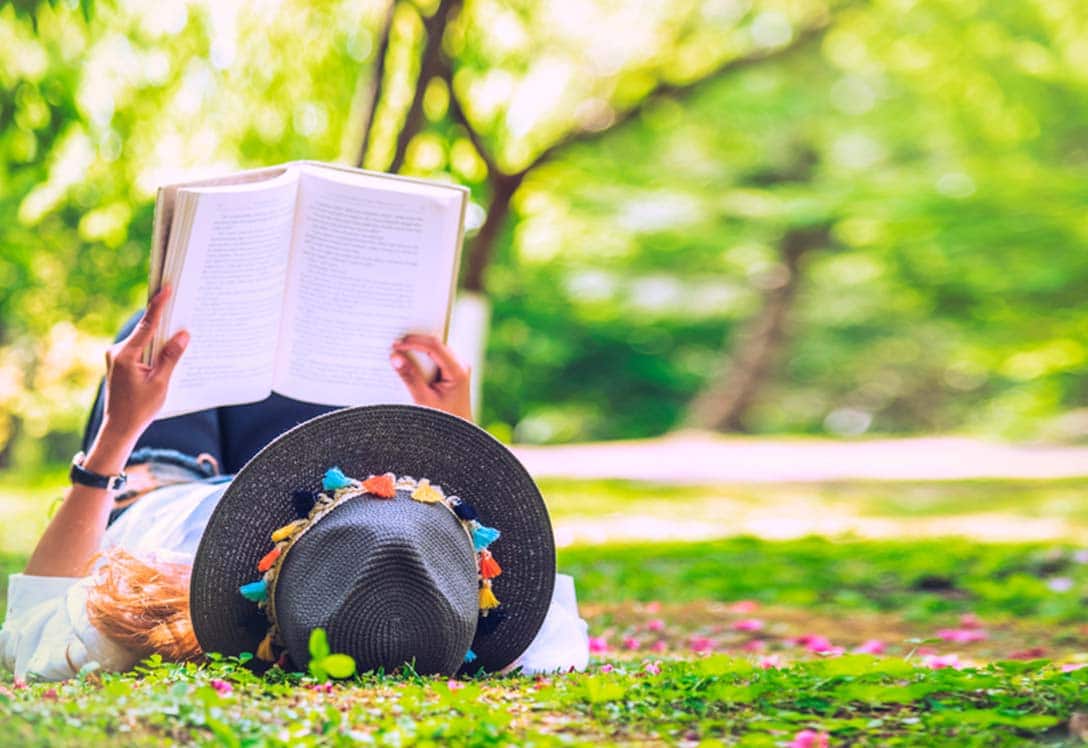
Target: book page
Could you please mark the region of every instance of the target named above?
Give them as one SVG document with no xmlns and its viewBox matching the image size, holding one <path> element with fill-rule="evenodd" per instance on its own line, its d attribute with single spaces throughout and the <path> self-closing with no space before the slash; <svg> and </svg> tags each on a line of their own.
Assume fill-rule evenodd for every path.
<svg viewBox="0 0 1088 748">
<path fill-rule="evenodd" d="M 189 330 L 191 341 L 174 374 L 161 417 L 212 407 L 258 401 L 270 395 L 274 375 L 277 344 L 283 307 L 298 182 L 298 173 L 293 170 L 273 180 L 243 186 L 184 189 L 185 202 L 194 204 L 183 260 L 176 279 L 164 278 L 175 286 L 166 333 L 168 337 L 181 329 Z M 186 225 L 179 212 L 174 224 Z"/>
<path fill-rule="evenodd" d="M 452 189 L 336 172 L 303 166 L 301 170 L 298 206 L 276 380 L 273 390 L 289 397 L 310 402 L 341 406 L 412 401 L 388 360 L 393 340 L 408 332 L 425 332 L 444 337 L 459 247 L 463 194 Z"/>
</svg>

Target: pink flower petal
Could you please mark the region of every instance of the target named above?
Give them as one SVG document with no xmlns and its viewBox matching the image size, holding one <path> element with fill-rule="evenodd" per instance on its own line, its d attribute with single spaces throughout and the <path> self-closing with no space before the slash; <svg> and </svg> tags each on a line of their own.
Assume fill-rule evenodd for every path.
<svg viewBox="0 0 1088 748">
<path fill-rule="evenodd" d="M 862 654 L 870 654 L 875 655 L 884 654 L 886 649 L 885 643 L 883 641 L 876 639 L 871 639 L 866 641 L 853 650 L 855 653 Z"/>
<path fill-rule="evenodd" d="M 603 653 L 609 651 L 609 645 L 607 639 L 603 637 L 589 637 L 589 651 L 592 653 Z"/>
<path fill-rule="evenodd" d="M 41 695 L 42 698 L 47 700 L 54 701 L 58 700 L 58 693 L 56 689 L 51 687 L 45 690 Z"/>
<path fill-rule="evenodd" d="M 735 621 L 732 625 L 732 628 L 737 631 L 753 632 L 762 630 L 764 626 L 764 622 L 762 620 L 755 618 L 748 618 Z"/>
<path fill-rule="evenodd" d="M 464 683 L 458 680 L 450 678 L 447 682 L 447 686 L 450 691 L 454 691 L 459 690 L 465 687 Z"/>
<path fill-rule="evenodd" d="M 783 667 L 783 664 L 780 656 L 776 654 L 771 654 L 760 659 L 758 664 L 761 669 L 777 669 Z"/>
<path fill-rule="evenodd" d="M 646 625 L 647 630 L 654 632 L 662 632 L 665 628 L 665 622 L 659 618 L 655 618 L 648 621 Z"/>
<path fill-rule="evenodd" d="M 930 669 L 942 669 L 946 668 L 961 669 L 964 665 L 959 659 L 957 654 L 949 654 L 947 655 L 928 655 L 923 658 L 923 664 Z"/>
<path fill-rule="evenodd" d="M 661 662 L 657 661 L 651 662 L 647 661 L 644 666 L 644 671 L 651 675 L 656 675 L 660 674 L 661 670 Z"/>
<path fill-rule="evenodd" d="M 666 651 L 668 647 L 667 643 L 663 640 L 658 640 L 651 645 L 650 650 L 656 653 L 660 653 Z"/>
<path fill-rule="evenodd" d="M 707 637 L 692 637 L 689 641 L 689 646 L 691 650 L 697 653 L 702 654 L 708 653 L 715 648 L 715 642 L 711 639 Z"/>
<path fill-rule="evenodd" d="M 623 647 L 628 650 L 634 651 L 639 649 L 641 647 L 641 643 L 637 638 L 629 636 L 623 639 Z"/>
<path fill-rule="evenodd" d="M 937 632 L 937 636 L 945 641 L 960 643 L 971 643 L 985 640 L 989 636 L 985 630 L 976 628 L 961 628 L 959 629 L 941 629 Z"/>
<path fill-rule="evenodd" d="M 233 691 L 233 685 L 226 681 L 218 678 L 213 678 L 210 682 L 210 684 L 217 693 L 222 696 L 229 696 Z"/>
<path fill-rule="evenodd" d="M 759 603 L 752 600 L 741 600 L 735 602 L 728 606 L 728 610 L 733 613 L 744 615 L 754 613 L 759 607 Z"/>
<path fill-rule="evenodd" d="M 599 671 L 603 673 L 608 673 L 614 671 L 614 666 L 609 663 L 605 663 L 600 666 Z"/>
<path fill-rule="evenodd" d="M 983 625 L 981 621 L 974 613 L 967 613 L 960 616 L 960 627 L 966 629 L 979 628 Z"/>
<path fill-rule="evenodd" d="M 661 603 L 658 601 L 652 601 L 645 604 L 644 609 L 647 613 L 654 614 L 660 612 L 661 608 Z"/>
<path fill-rule="evenodd" d="M 829 744 L 829 737 L 827 733 L 819 732 L 810 729 L 806 729 L 799 732 L 795 735 L 793 741 L 789 744 L 789 748 L 828 748 Z"/>
<path fill-rule="evenodd" d="M 1064 673 L 1072 672 L 1088 667 L 1088 664 L 1084 663 L 1066 663 L 1061 666 L 1060 670 Z"/>
<path fill-rule="evenodd" d="M 760 652 L 766 650 L 767 644 L 764 640 L 758 639 L 751 639 L 742 646 L 742 650 L 746 652 Z"/>
<path fill-rule="evenodd" d="M 821 635 L 811 634 L 806 634 L 794 640 L 798 644 L 802 646 L 809 651 L 815 653 L 827 652 L 833 649 L 832 645 L 829 639 Z"/>
</svg>

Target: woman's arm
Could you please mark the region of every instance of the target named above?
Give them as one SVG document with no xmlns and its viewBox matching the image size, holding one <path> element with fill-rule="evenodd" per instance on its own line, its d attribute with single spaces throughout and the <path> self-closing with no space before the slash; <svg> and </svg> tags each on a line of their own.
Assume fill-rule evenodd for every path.
<svg viewBox="0 0 1088 748">
<path fill-rule="evenodd" d="M 109 349 L 106 354 L 107 371 L 102 425 L 83 463 L 86 469 L 99 474 L 113 475 L 122 471 L 138 438 L 152 421 L 165 401 L 169 379 L 188 342 L 188 334 L 184 331 L 177 333 L 163 348 L 153 365 L 142 364 L 142 354 L 158 326 L 171 289 L 164 287 L 150 302 L 142 320 L 127 338 Z M 98 550 L 114 501 L 109 490 L 73 484 L 39 542 L 25 570 L 25 574 L 37 576 L 80 576 L 86 573 L 88 562 Z"/>
</svg>

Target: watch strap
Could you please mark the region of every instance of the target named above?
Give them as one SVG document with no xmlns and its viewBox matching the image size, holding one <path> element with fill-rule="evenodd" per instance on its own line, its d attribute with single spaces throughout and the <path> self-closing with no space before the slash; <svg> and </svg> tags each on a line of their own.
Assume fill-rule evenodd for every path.
<svg viewBox="0 0 1088 748">
<path fill-rule="evenodd" d="M 104 475 L 89 470 L 83 467 L 83 463 L 86 457 L 85 453 L 81 451 L 75 455 L 72 461 L 69 476 L 72 483 L 89 487 L 117 491 L 123 489 L 127 481 L 127 477 L 124 472 L 114 475 Z"/>
</svg>

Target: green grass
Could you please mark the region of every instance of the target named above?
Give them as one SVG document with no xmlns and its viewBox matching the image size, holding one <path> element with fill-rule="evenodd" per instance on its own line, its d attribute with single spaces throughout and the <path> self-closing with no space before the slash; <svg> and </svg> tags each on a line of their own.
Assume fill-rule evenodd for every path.
<svg viewBox="0 0 1088 748">
<path fill-rule="evenodd" d="M 409 671 L 392 676 L 368 675 L 325 690 L 304 677 L 275 671 L 260 679 L 231 659 L 206 666 L 150 664 L 134 675 L 91 675 L 57 686 L 38 686 L 0 693 L 0 713 L 9 718 L 0 743 L 25 746 L 156 745 L 168 740 L 197 745 L 253 746 L 382 745 L 585 745 L 601 742 L 724 742 L 749 746 L 782 746 L 804 729 L 828 733 L 833 744 L 881 746 L 1018 746 L 1031 739 L 1070 745 L 1065 725 L 1073 713 L 1084 708 L 1088 669 L 1065 673 L 1044 661 L 996 663 L 982 668 L 932 670 L 901 660 L 847 656 L 764 670 L 746 659 L 722 656 L 657 663 L 619 663 L 610 671 L 598 666 L 588 673 L 539 678 L 512 677 L 457 681 L 418 677 Z"/>
<path fill-rule="evenodd" d="M 921 540 L 888 542 L 808 538 L 792 541 L 767 541 L 754 538 L 733 538 L 707 542 L 619 545 L 562 549 L 559 556 L 561 570 L 575 576 L 581 600 L 589 602 L 631 600 L 672 602 L 752 599 L 767 604 L 794 606 L 826 611 L 895 611 L 909 619 L 924 619 L 941 614 L 973 612 L 990 615 L 1037 618 L 1048 621 L 1072 622 L 1085 620 L 1085 598 L 1088 594 L 1088 566 L 1073 545 L 978 543 L 962 539 Z M 1060 588 L 1068 583 L 1069 590 L 1055 591 L 1055 579 Z"/>
<path fill-rule="evenodd" d="M 735 537 L 697 543 L 647 542 L 561 548 L 559 569 L 574 575 L 591 632 L 611 647 L 585 674 L 455 681 L 421 678 L 409 671 L 387 676 L 366 675 L 327 691 L 300 675 L 255 676 L 233 659 L 195 665 L 153 664 L 137 674 L 90 674 L 64 684 L 12 689 L 10 677 L 0 679 L 0 715 L 7 723 L 0 745 L 157 745 L 167 742 L 233 746 L 340 745 L 369 741 L 380 745 L 666 743 L 784 746 L 803 728 L 829 733 L 832 745 L 1072 745 L 1070 715 L 1088 710 L 1088 668 L 1063 673 L 1061 664 L 1088 662 L 1088 627 L 1084 627 L 1088 565 L 1074 540 L 1088 525 L 1083 497 L 1088 481 L 1025 482 L 871 483 L 760 486 L 659 486 L 619 481 L 544 481 L 542 486 L 556 524 L 609 520 L 616 515 L 715 521 L 750 507 L 786 513 L 837 511 L 902 523 L 904 538 L 890 541 L 846 537 L 781 540 Z M 0 599 L 9 573 L 21 568 L 62 485 L 49 473 L 33 481 L 8 476 L 0 480 Z M 1063 517 L 1070 531 L 1048 542 L 993 543 L 963 538 L 909 537 L 909 532 L 935 517 L 973 518 L 997 513 L 1015 522 L 1043 516 Z M 887 643 L 887 657 L 826 657 L 806 651 L 795 639 L 815 632 L 848 649 L 875 637 Z M 986 640 L 957 645 L 933 639 L 939 628 L 954 627 L 965 612 L 982 617 Z M 934 670 L 923 666 L 927 654 L 957 654 L 972 668 Z M 743 617 L 759 617 L 759 631 L 740 631 L 733 625 Z M 761 669 L 759 659 L 779 657 L 784 667 Z M 703 658 L 692 650 L 708 640 L 715 654 Z M 231 684 L 226 696 L 210 685 L 214 677 Z M 746 600 L 744 614 L 731 605 Z"/>
</svg>

